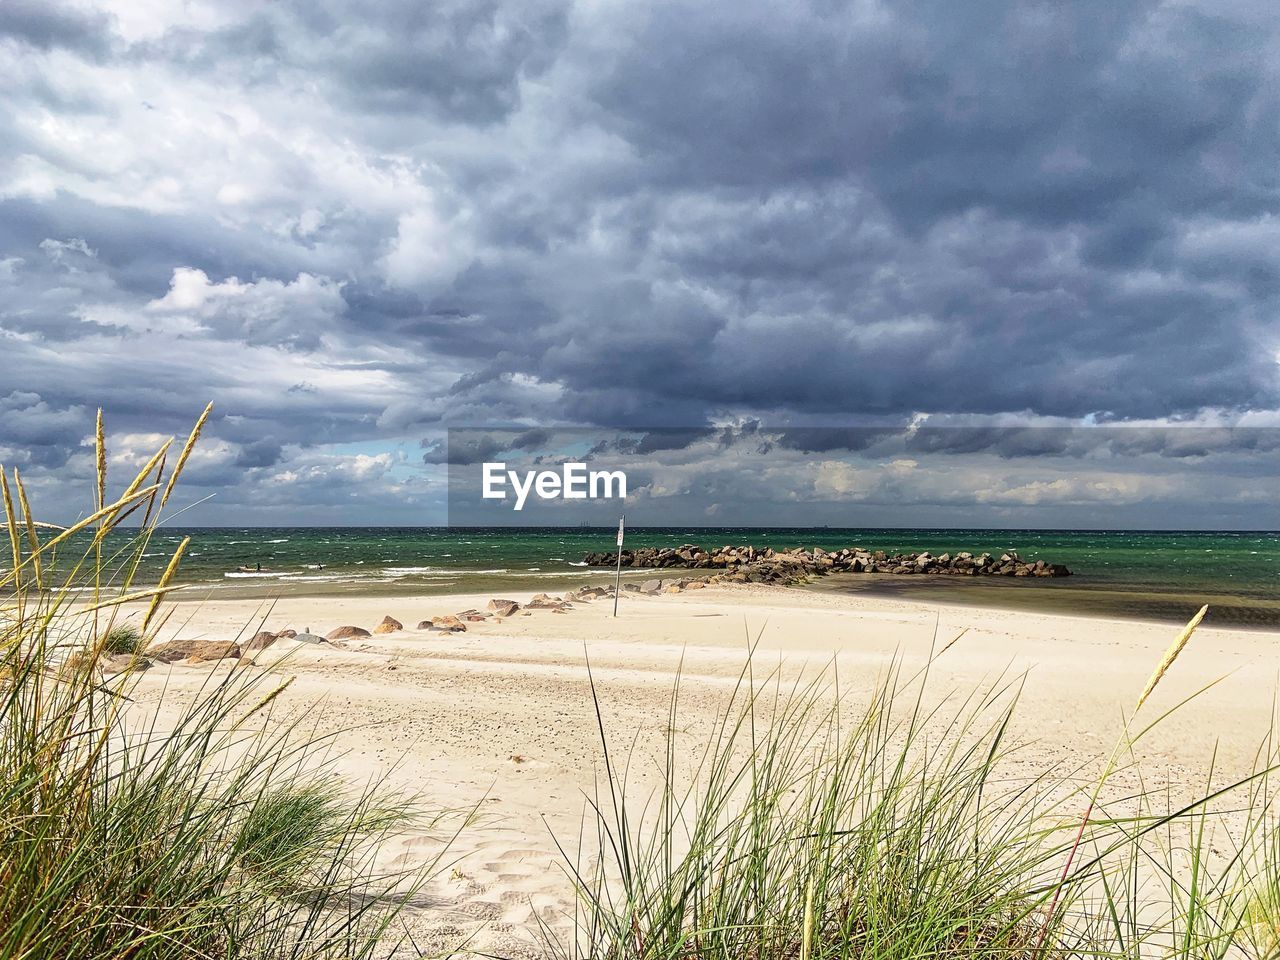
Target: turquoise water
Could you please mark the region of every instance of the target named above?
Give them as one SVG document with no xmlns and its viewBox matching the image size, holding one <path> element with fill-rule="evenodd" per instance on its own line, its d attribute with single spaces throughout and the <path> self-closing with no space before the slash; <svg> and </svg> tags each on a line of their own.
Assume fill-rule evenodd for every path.
<svg viewBox="0 0 1280 960">
<path fill-rule="evenodd" d="M 1214 605 L 1214 619 L 1223 624 L 1280 626 L 1280 532 L 1185 532 L 1016 530 L 647 528 L 628 531 L 627 545 L 742 544 L 836 548 L 855 545 L 889 551 L 1018 551 L 1023 557 L 1067 564 L 1074 576 L 1060 580 L 1028 582 L 979 578 L 856 576 L 825 578 L 820 589 L 867 591 L 944 600 L 1175 620 L 1207 601 Z M 613 528 L 250 528 L 159 531 L 148 548 L 142 579 L 154 579 L 183 535 L 193 537 L 181 578 L 213 596 L 359 592 L 437 593 L 505 588 L 535 591 L 604 577 L 604 571 L 585 569 L 581 557 L 587 552 L 613 549 Z M 243 573 L 237 568 L 261 564 L 262 571 Z"/>
</svg>

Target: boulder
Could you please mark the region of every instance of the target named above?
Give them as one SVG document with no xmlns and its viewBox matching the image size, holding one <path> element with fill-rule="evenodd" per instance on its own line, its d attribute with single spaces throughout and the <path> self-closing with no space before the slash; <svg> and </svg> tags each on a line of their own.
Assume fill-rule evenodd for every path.
<svg viewBox="0 0 1280 960">
<path fill-rule="evenodd" d="M 491 599 L 487 605 L 487 609 L 495 616 L 500 617 L 508 617 L 513 615 L 520 610 L 520 605 L 514 601 L 502 599 Z"/>
<path fill-rule="evenodd" d="M 261 631 L 256 634 L 253 638 L 243 645 L 243 651 L 252 651 L 264 649 L 268 647 L 279 639 L 281 635 L 273 632 Z M 296 632 L 292 635 L 296 636 Z"/>
<path fill-rule="evenodd" d="M 709 551 L 691 543 L 674 548 L 644 547 L 622 553 L 624 564 L 631 567 L 655 568 L 715 569 L 731 575 L 732 582 L 783 584 L 807 583 L 815 576 L 836 572 L 950 575 L 1029 576 L 1064 576 L 1070 573 L 1065 567 L 1041 561 L 1030 563 L 1021 559 L 1016 551 L 1010 550 L 997 559 L 986 553 L 976 558 L 969 552 L 943 553 L 935 557 L 928 551 L 889 554 L 882 550 L 872 551 L 854 546 L 831 551 L 816 546 L 810 550 L 800 547 L 758 550 L 752 545 L 724 545 Z M 649 580 L 622 588 L 649 594 L 666 592 L 672 581 Z M 607 594 L 605 587 L 583 587 L 565 599 L 588 601 Z M 588 561 L 616 559 L 613 554 L 588 554 Z"/>
<path fill-rule="evenodd" d="M 467 628 L 465 624 L 455 615 L 435 616 L 428 623 L 428 629 L 446 632 L 465 632 Z"/>
<path fill-rule="evenodd" d="M 130 654 L 119 654 L 102 658 L 97 665 L 105 675 L 113 675 L 128 672 L 140 672 L 148 669 L 152 666 L 151 662 L 144 657 Z"/>
<path fill-rule="evenodd" d="M 289 639 L 296 638 L 298 635 L 297 631 L 287 628 L 276 633 L 275 635 L 276 639 Z"/>
<path fill-rule="evenodd" d="M 324 637 L 311 633 L 309 628 L 301 633 L 294 633 L 291 638 L 300 643 L 315 644 L 327 644 L 327 641 Z M 278 639 L 284 639 L 284 635 L 278 635 Z"/>
<path fill-rule="evenodd" d="M 183 660 L 194 663 L 212 661 L 228 658 L 239 658 L 242 650 L 237 643 L 229 641 L 199 640 L 175 640 L 151 647 L 146 652 L 149 657 L 164 663 L 172 663 Z"/>
<path fill-rule="evenodd" d="M 388 615 L 386 615 L 373 630 L 373 634 L 387 634 L 397 632 L 403 630 L 403 624 L 399 621 Z"/>
<path fill-rule="evenodd" d="M 369 631 L 361 627 L 349 625 L 345 625 L 336 628 L 325 635 L 325 639 L 330 641 L 354 638 L 360 638 L 372 636 Z"/>
<path fill-rule="evenodd" d="M 95 662 L 87 651 L 77 650 L 67 655 L 60 665 L 59 674 L 65 678 L 69 679 L 82 672 L 93 667 Z"/>
</svg>

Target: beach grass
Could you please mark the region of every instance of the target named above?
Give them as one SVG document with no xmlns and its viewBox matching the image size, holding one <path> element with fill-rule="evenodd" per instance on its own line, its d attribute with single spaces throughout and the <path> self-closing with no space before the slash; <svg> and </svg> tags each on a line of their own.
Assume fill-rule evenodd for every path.
<svg viewBox="0 0 1280 960">
<path fill-rule="evenodd" d="M 576 852 L 562 845 L 566 868 L 579 894 L 571 934 L 546 937 L 557 956 L 601 960 L 794 960 L 945 957 L 1016 958 L 1272 958 L 1280 956 L 1280 835 L 1275 828 L 1274 773 L 1279 757 L 1269 736 L 1260 743 L 1252 774 L 1223 784 L 1210 768 L 1193 791 L 1148 788 L 1138 763 L 1142 742 L 1186 702 L 1149 718 L 1139 712 L 1203 617 L 1203 610 L 1172 644 L 1134 710 L 1121 720 L 1116 749 L 1100 772 L 1027 762 L 1008 736 L 1021 684 L 1003 679 L 963 698 L 928 696 L 930 667 L 909 675 L 896 664 L 869 698 L 852 702 L 836 693 L 832 676 L 786 687 L 776 675 L 762 682 L 745 673 L 701 752 L 682 739 L 678 683 L 670 701 L 665 757 L 656 788 L 635 789 L 633 757 L 616 754 L 600 713 L 604 768 L 588 819 L 587 839 Z"/>
<path fill-rule="evenodd" d="M 159 522 L 162 498 L 170 495 L 200 430 L 197 425 L 171 473 L 166 476 L 164 447 L 114 498 L 109 494 L 103 431 L 98 431 L 96 505 L 84 520 L 66 528 L 38 522 L 17 471 L 0 480 L 10 561 L 0 579 L 0 958 L 137 958 L 345 958 L 385 956 L 396 941 L 396 915 L 425 879 L 431 864 L 410 870 L 380 868 L 377 853 L 381 841 L 424 815 L 413 800 L 341 780 L 331 769 L 333 732 L 318 732 L 274 711 L 284 683 L 270 674 L 223 667 L 213 671 L 195 696 L 178 697 L 164 708 L 130 702 L 146 649 L 165 619 L 164 597 L 175 588 L 184 541 L 157 585 L 139 588 L 132 578 Z M 104 656 L 136 655 L 124 673 L 107 678 L 97 665 Z M 124 548 L 104 549 L 105 536 L 130 519 L 137 525 Z M 124 603 L 147 608 L 138 622 L 119 619 Z"/>
<path fill-rule="evenodd" d="M 103 653 L 109 655 L 120 655 L 141 654 L 146 644 L 145 637 L 137 626 L 127 623 L 121 623 L 112 626 L 102 637 L 100 645 Z"/>
</svg>

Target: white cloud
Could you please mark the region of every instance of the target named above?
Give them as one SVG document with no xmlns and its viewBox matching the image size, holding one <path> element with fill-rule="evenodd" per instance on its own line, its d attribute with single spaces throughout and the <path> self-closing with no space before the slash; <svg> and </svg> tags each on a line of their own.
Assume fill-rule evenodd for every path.
<svg viewBox="0 0 1280 960">
<path fill-rule="evenodd" d="M 381 260 L 382 271 L 389 282 L 409 289 L 435 291 L 454 279 L 475 254 L 465 213 L 448 219 L 432 206 L 424 205 L 402 214 L 399 218 L 396 236 L 391 242 L 389 251 Z"/>
<path fill-rule="evenodd" d="M 341 283 L 302 272 L 291 282 L 267 279 L 246 283 L 233 276 L 215 283 L 200 269 L 181 267 L 173 271 L 169 290 L 163 297 L 150 301 L 146 307 L 148 312 L 186 322 L 198 321 L 201 326 L 217 333 L 242 337 L 249 343 L 284 344 L 315 341 L 323 333 L 333 328 L 346 307 L 341 294 Z"/>
</svg>

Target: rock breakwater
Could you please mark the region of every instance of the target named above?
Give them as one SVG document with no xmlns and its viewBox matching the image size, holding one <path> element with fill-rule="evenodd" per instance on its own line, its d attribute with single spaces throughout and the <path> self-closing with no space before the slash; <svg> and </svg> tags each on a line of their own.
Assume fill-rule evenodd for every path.
<svg viewBox="0 0 1280 960">
<path fill-rule="evenodd" d="M 629 568 L 680 568 L 718 570 L 725 581 L 738 582 L 794 583 L 830 573 L 865 573 L 869 574 L 1034 577 L 1063 577 L 1071 574 L 1067 567 L 1042 560 L 1025 561 L 1014 550 L 1000 555 L 960 552 L 935 555 L 928 552 L 893 554 L 854 547 L 831 551 L 820 548 L 758 549 L 753 546 L 725 546 L 709 550 L 697 545 L 685 544 L 675 548 L 645 547 L 622 551 L 622 566 Z M 619 555 L 608 553 L 586 553 L 584 560 L 591 566 L 614 566 Z"/>
</svg>

